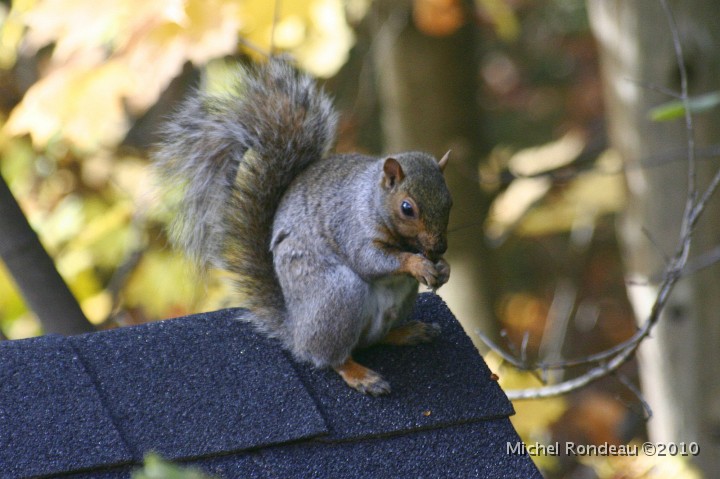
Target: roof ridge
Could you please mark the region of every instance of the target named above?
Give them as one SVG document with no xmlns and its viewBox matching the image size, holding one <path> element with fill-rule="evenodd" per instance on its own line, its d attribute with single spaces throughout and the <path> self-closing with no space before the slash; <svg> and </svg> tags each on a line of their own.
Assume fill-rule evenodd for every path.
<svg viewBox="0 0 720 479">
<path fill-rule="evenodd" d="M 278 342 L 258 334 L 249 323 L 236 320 L 243 310 L 236 308 L 66 338 L 52 336 L 0 343 L 0 358 L 7 370 L 0 373 L 0 445 L 11 444 L 0 448 L 0 479 L 56 476 L 86 471 L 88 477 L 102 470 L 111 478 L 128 476 L 131 464 L 139 463 L 150 449 L 166 458 L 205 465 L 224 477 L 240 477 L 232 471 L 257 471 L 246 477 L 284 477 L 279 472 L 307 453 L 311 459 L 326 458 L 342 471 L 356 456 L 366 465 L 372 462 L 371 452 L 390 460 L 383 444 L 410 445 L 420 452 L 426 443 L 439 451 L 446 438 L 468 438 L 461 448 L 464 471 L 490 466 L 469 452 L 476 444 L 500 464 L 516 463 L 498 446 L 502 440 L 517 438 L 507 418 L 514 410 L 476 349 L 440 298 L 430 293 L 420 295 L 413 320 L 440 322 L 443 331 L 433 343 L 409 347 L 379 346 L 356 352 L 358 360 L 386 376 L 395 387 L 389 396 L 373 398 L 348 388 L 337 374 L 294 361 Z M 334 457 L 333 451 L 359 450 L 351 456 Z M 432 467 L 425 459 L 407 467 Z M 8 428 L 17 428 L 12 442 Z M 457 449 L 449 448 L 444 453 L 452 456 Z M 13 468 L 5 472 L 5 461 Z"/>
</svg>

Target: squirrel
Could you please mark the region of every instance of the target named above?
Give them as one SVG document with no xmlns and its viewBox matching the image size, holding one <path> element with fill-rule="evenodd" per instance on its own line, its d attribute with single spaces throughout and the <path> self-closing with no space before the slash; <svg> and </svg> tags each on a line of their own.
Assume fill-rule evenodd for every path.
<svg viewBox="0 0 720 479">
<path fill-rule="evenodd" d="M 353 351 L 374 344 L 416 344 L 430 341 L 440 333 L 437 324 L 407 321 L 418 293 L 419 282 L 435 290 L 449 280 L 450 268 L 443 256 L 447 246 L 447 227 L 452 200 L 443 175 L 450 151 L 440 161 L 423 152 L 406 152 L 381 158 L 357 154 L 331 154 L 336 132 L 337 115 L 328 96 L 311 77 L 296 70 L 284 59 L 274 58 L 263 65 L 241 69 L 232 92 L 215 96 L 198 91 L 183 103 L 165 123 L 153 159 L 162 186 L 180 190 L 180 205 L 170 232 L 171 241 L 185 250 L 204 269 L 211 265 L 230 272 L 239 291 L 245 295 L 249 312 L 242 317 L 268 336 L 278 339 L 297 360 L 334 369 L 350 387 L 373 396 L 390 393 L 390 385 L 380 374 L 354 361 Z"/>
</svg>

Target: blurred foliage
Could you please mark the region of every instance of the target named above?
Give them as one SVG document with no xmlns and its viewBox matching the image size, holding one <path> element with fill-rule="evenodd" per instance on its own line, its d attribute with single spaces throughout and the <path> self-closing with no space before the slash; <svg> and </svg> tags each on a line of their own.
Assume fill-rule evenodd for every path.
<svg viewBox="0 0 720 479">
<path fill-rule="evenodd" d="M 137 470 L 132 473 L 132 479 L 212 479 L 212 477 L 203 473 L 197 469 L 186 467 L 180 467 L 164 460 L 159 456 L 155 454 L 149 454 L 145 457 L 143 467 Z"/>
<path fill-rule="evenodd" d="M 667 121 L 685 117 L 686 112 L 685 103 L 680 100 L 674 100 L 657 106 L 651 109 L 648 113 L 648 117 L 653 121 Z M 688 97 L 687 106 L 690 112 L 694 114 L 702 113 L 720 105 L 720 92 L 713 92 L 689 98 Z"/>
<path fill-rule="evenodd" d="M 335 72 L 344 61 L 352 41 L 352 35 L 345 21 L 341 4 L 338 0 L 284 1 L 276 25 L 273 5 L 264 1 L 212 0 L 189 0 L 184 2 L 168 0 L 72 0 L 62 2 L 44 1 L 15 2 L 3 24 L 3 57 L 6 69 L 14 63 L 14 53 L 21 49 L 24 54 L 35 54 L 48 46 L 52 46 L 40 65 L 40 78 L 28 89 L 19 105 L 14 108 L 4 127 L 6 134 L 14 135 L 31 134 L 35 148 L 46 148 L 51 142 L 62 140 L 83 152 L 113 147 L 122 140 L 131 124 L 130 115 L 143 112 L 156 102 L 160 94 L 188 61 L 201 66 L 211 59 L 237 53 L 238 42 L 269 53 L 272 33 L 275 47 L 293 52 L 301 64 L 316 74 L 326 76 Z"/>
<path fill-rule="evenodd" d="M 499 38 L 505 41 L 513 41 L 517 39 L 520 33 L 520 23 L 510 2 L 499 0 L 475 0 L 478 11 L 481 15 L 485 14 L 492 23 Z"/>
<path fill-rule="evenodd" d="M 614 232 L 615 215 L 623 211 L 626 202 L 623 165 L 616 152 L 608 150 L 603 125 L 603 104 L 595 43 L 588 29 L 584 2 L 548 0 L 540 2 L 509 2 L 520 29 L 511 41 L 486 32 L 482 37 L 480 68 L 480 105 L 484 114 L 484 133 L 490 140 L 488 159 L 479 168 L 480 185 L 495 198 L 484 227 L 494 249 L 499 293 L 494 305 L 503 335 L 498 341 L 505 350 L 532 363 L 537 360 L 556 361 L 583 357 L 614 345 L 632 335 L 636 328 L 626 293 L 620 252 Z M 510 419 L 526 443 L 624 444 L 645 441 L 643 410 L 638 398 L 615 378 L 608 378 L 585 389 L 559 398 L 515 402 L 516 415 Z M 532 458 L 547 478 L 582 478 L 698 477 L 688 461 L 663 457 L 591 458 L 536 456 Z M 585 372 L 583 367 L 548 372 L 547 377 L 517 370 L 491 353 L 485 358 L 505 390 L 539 387 L 542 379 L 567 380 Z M 631 361 L 618 374 L 626 381 L 637 384 L 637 364 Z"/>
<path fill-rule="evenodd" d="M 549 434 L 551 425 L 556 422 L 567 409 L 568 405 L 566 399 L 562 397 L 557 397 L 531 401 L 520 401 L 513 404 L 516 415 L 511 417 L 511 422 L 520 436 L 526 444 L 541 443 L 551 443 L 551 438 Z M 533 387 L 538 387 L 543 383 L 529 372 L 523 372 L 505 364 L 497 354 L 492 352 L 484 357 L 488 365 L 499 377 L 500 386 L 504 389 L 517 389 Z M 556 461 L 554 457 L 540 455 L 532 458 L 539 468 L 546 470 L 553 469 Z"/>
<path fill-rule="evenodd" d="M 289 51 L 304 68 L 321 77 L 333 76 L 345 62 L 356 36 L 350 25 L 357 25 L 372 6 L 371 0 L 63 0 L 22 0 L 0 5 L 0 171 L 91 321 L 108 327 L 176 316 L 227 305 L 228 290 L 220 275 L 200 279 L 186 259 L 168 247 L 163 230 L 172 212 L 155 208 L 145 152 L 124 144 L 129 133 L 187 66 L 202 67 L 205 88 L 220 88 L 231 64 L 239 58 L 259 60 L 273 50 Z M 480 105 L 486 118 L 484 135 L 494 143 L 480 172 L 481 186 L 497 197 L 486 228 L 497 249 L 503 293 L 494 307 L 511 343 L 519 344 L 527 333 L 527 354 L 537 358 L 548 327 L 559 282 L 566 280 L 576 285 L 566 356 L 580 355 L 626 338 L 634 328 L 624 292 L 619 256 L 612 233 L 612 217 L 624 204 L 621 165 L 598 138 L 603 113 L 595 47 L 588 30 L 584 3 L 576 0 L 474 0 L 472 13 L 463 0 L 413 0 L 413 21 L 424 34 L 442 37 L 470 22 L 477 24 L 480 47 Z M 515 404 L 513 423 L 526 442 L 551 442 L 560 436 L 585 441 L 642 439 L 643 431 L 618 432 L 631 413 L 632 394 L 605 384 L 601 392 Z M 650 458 L 593 458 L 569 465 L 554 457 L 535 457 L 549 478 L 566 476 L 603 478 L 696 477 L 685 461 Z M 0 263 L 0 330 L 11 340 L 42 333 Z M 536 387 L 539 378 L 511 369 L 491 354 L 487 360 L 505 388 Z M 202 477 L 150 457 L 136 478 Z M 674 101 L 651 112 L 659 120 L 683 116 L 685 108 Z M 717 106 L 719 96 L 715 92 L 690 102 L 694 112 Z M 141 128 L 157 128 L 152 121 Z"/>
<path fill-rule="evenodd" d="M 615 426 L 622 421 L 624 406 L 616 397 L 603 397 L 593 394 L 584 408 L 574 415 L 572 401 L 567 396 L 514 402 L 516 414 L 510 420 L 525 444 L 553 444 L 559 440 L 561 450 L 566 440 L 579 444 L 626 444 L 615 437 L 612 429 L 602 433 L 608 426 L 608 417 L 616 419 L 610 425 Z M 637 456 L 586 456 L 573 458 L 544 455 L 532 456 L 533 461 L 543 472 L 545 477 L 584 477 L 602 479 L 701 479 L 702 475 L 691 464 L 688 457 L 648 456 L 643 453 L 641 441 L 634 440 L 626 443 L 640 451 Z M 542 383 L 539 378 L 528 372 L 522 372 L 504 363 L 498 355 L 490 353 L 485 358 L 490 368 L 498 374 L 501 385 L 505 390 L 540 387 Z M 595 438 L 559 436 L 554 432 L 563 419 L 567 422 L 573 421 L 573 427 L 585 428 L 596 434 Z M 570 469 L 567 463 L 578 463 Z"/>
<path fill-rule="evenodd" d="M 703 479 L 701 473 L 691 465 L 687 457 L 653 456 L 647 456 L 640 454 L 639 456 L 629 457 L 584 457 L 580 462 L 589 469 L 595 471 L 599 479 L 614 479 L 618 478 L 639 479 Z M 631 445 L 640 447 L 640 443 L 631 443 Z"/>
<path fill-rule="evenodd" d="M 154 201 L 145 153 L 121 145 L 132 126 L 153 106 L 187 62 L 199 67 L 227 56 L 263 57 L 273 49 L 290 52 L 304 68 L 319 76 L 330 76 L 344 63 L 353 40 L 340 0 L 285 1 L 275 4 L 258 0 L 124 0 L 71 0 L 63 2 L 27 0 L 0 5 L 0 71 L 4 100 L 0 118 L 0 170 L 89 319 L 99 325 L 111 320 L 124 325 L 216 307 L 227 292 L 221 285 L 200 288 L 196 272 L 181 255 L 167 247 L 162 225 L 168 222 L 170 211 L 150 207 Z M 11 339 L 40 334 L 32 313 L 27 311 L 4 269 L 0 269 L 0 329 Z M 355 0 L 353 9 L 360 15 L 368 2 Z"/>
</svg>

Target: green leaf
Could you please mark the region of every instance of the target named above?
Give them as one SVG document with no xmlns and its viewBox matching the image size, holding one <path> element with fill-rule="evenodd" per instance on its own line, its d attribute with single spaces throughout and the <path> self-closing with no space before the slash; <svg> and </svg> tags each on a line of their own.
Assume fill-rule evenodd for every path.
<svg viewBox="0 0 720 479">
<path fill-rule="evenodd" d="M 673 120 L 685 116 L 685 104 L 680 100 L 675 100 L 657 106 L 653 108 L 648 112 L 648 116 L 651 120 L 656 122 Z M 691 113 L 702 113 L 720 105 L 720 91 L 716 91 L 688 99 L 688 106 Z"/>
<path fill-rule="evenodd" d="M 211 477 L 194 468 L 185 468 L 177 466 L 169 462 L 164 461 L 160 456 L 150 453 L 145 458 L 144 467 L 133 472 L 132 479 L 212 479 Z"/>
</svg>

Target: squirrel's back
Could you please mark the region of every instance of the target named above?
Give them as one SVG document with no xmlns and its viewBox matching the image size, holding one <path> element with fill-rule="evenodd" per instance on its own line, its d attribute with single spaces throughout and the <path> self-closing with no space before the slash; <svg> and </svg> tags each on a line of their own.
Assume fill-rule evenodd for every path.
<svg viewBox="0 0 720 479">
<path fill-rule="evenodd" d="M 335 133 L 335 114 L 328 99 L 309 77 L 299 74 L 283 61 L 273 60 L 266 65 L 244 73 L 233 93 L 220 97 L 199 94 L 185 103 L 166 127 L 163 141 L 156 154 L 156 168 L 165 186 L 179 189 L 182 197 L 172 238 L 204 266 L 212 264 L 232 273 L 250 311 L 241 316 L 280 340 L 295 357 L 321 367 L 333 367 L 352 388 L 373 395 L 389 393 L 390 387 L 380 374 L 353 361 L 354 349 L 379 342 L 406 346 L 429 341 L 440 332 L 436 325 L 407 321 L 414 304 L 419 282 L 435 289 L 447 282 L 451 269 L 443 257 L 447 246 L 447 227 L 452 200 L 442 173 L 449 155 L 438 160 L 422 152 L 406 152 L 381 158 L 355 154 L 327 156 Z"/>
<path fill-rule="evenodd" d="M 255 315 L 261 317 L 260 325 L 272 333 L 282 320 L 283 298 L 276 279 L 269 245 L 274 216 L 281 199 L 291 182 L 311 163 L 323 158 L 331 148 L 335 137 L 336 115 L 329 99 L 308 76 L 299 73 L 283 60 L 271 60 L 267 64 L 241 71 L 233 92 L 219 97 L 198 93 L 184 103 L 165 125 L 162 142 L 154 154 L 155 168 L 163 186 L 182 189 L 179 212 L 171 232 L 171 239 L 190 254 L 201 267 L 213 265 L 232 272 L 240 290 L 247 295 L 248 305 Z"/>
</svg>

